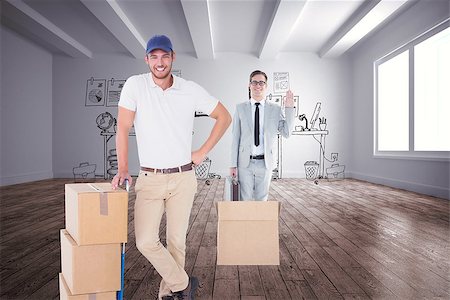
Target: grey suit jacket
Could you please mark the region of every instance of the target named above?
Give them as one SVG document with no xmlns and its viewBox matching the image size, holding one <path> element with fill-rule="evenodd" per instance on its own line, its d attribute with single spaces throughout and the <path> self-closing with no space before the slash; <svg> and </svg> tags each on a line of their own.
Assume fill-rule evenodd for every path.
<svg viewBox="0 0 450 300">
<path fill-rule="evenodd" d="M 250 157 L 254 141 L 251 103 L 249 99 L 248 101 L 237 105 L 233 120 L 231 160 L 231 167 L 248 167 L 250 161 Z M 280 133 L 287 138 L 292 134 L 294 123 L 294 108 L 285 108 L 285 116 L 282 115 L 282 111 L 280 106 L 266 101 L 264 108 L 264 119 L 263 123 L 264 129 L 264 145 L 265 165 L 267 169 L 273 169 L 275 160 L 274 157 L 274 147 L 276 147 L 277 138 L 277 134 Z"/>
</svg>

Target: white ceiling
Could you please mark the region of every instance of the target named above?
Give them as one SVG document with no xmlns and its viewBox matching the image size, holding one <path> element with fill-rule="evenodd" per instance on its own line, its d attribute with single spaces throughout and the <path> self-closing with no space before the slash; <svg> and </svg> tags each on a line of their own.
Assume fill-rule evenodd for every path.
<svg viewBox="0 0 450 300">
<path fill-rule="evenodd" d="M 391 19 L 412 5 L 416 0 L 311 0 L 305 1 L 291 0 L 41 0 L 3 0 L 1 4 L 1 23 L 41 45 L 53 53 L 73 57 L 91 58 L 103 54 L 120 54 L 140 58 L 144 55 L 146 42 L 149 37 L 156 34 L 165 34 L 170 37 L 177 53 L 205 59 L 213 59 L 216 54 L 226 52 L 238 52 L 262 58 L 276 58 L 280 52 L 312 52 L 324 57 L 338 57 L 367 36 L 377 30 Z M 376 24 L 361 36 L 347 36 L 359 26 L 358 21 L 376 20 Z"/>
</svg>

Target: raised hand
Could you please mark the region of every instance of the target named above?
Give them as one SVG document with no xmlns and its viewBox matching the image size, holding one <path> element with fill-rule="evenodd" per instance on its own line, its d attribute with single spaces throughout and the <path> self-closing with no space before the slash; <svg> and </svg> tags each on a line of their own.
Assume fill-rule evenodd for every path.
<svg viewBox="0 0 450 300">
<path fill-rule="evenodd" d="M 294 107 L 294 96 L 291 90 L 288 90 L 286 93 L 286 95 L 284 99 L 284 106 L 287 107 Z"/>
</svg>

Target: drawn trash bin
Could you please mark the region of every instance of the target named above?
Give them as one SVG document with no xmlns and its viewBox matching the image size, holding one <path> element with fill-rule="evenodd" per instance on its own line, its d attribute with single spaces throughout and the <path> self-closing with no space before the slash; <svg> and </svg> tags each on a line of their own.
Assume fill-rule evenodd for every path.
<svg viewBox="0 0 450 300">
<path fill-rule="evenodd" d="M 211 165 L 211 161 L 207 156 L 204 161 L 202 163 L 195 167 L 195 172 L 197 179 L 203 180 L 207 180 L 204 182 L 208 185 L 210 185 L 210 180 L 209 182 L 210 175 L 209 177 L 209 172 Z"/>
<path fill-rule="evenodd" d="M 304 163 L 305 169 L 306 179 L 311 180 L 315 180 L 317 177 L 319 168 L 319 164 L 315 161 L 308 161 Z"/>
</svg>

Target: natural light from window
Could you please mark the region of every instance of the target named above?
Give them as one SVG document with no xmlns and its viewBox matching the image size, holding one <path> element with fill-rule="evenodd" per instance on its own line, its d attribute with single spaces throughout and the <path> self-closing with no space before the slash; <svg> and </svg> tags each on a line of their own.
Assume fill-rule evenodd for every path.
<svg viewBox="0 0 450 300">
<path fill-rule="evenodd" d="M 450 151 L 450 28 L 448 28 L 418 44 L 414 48 L 414 121 L 414 151 Z"/>
<path fill-rule="evenodd" d="M 378 88 L 377 92 L 378 96 L 378 131 L 378 151 L 408 151 L 409 145 L 409 59 L 409 52 L 406 51 L 383 63 L 378 66 Z"/>
<path fill-rule="evenodd" d="M 450 161 L 450 19 L 445 19 L 413 39 L 380 58 L 374 62 L 374 79 L 375 83 L 374 98 L 374 155 L 381 157 Z"/>
</svg>

